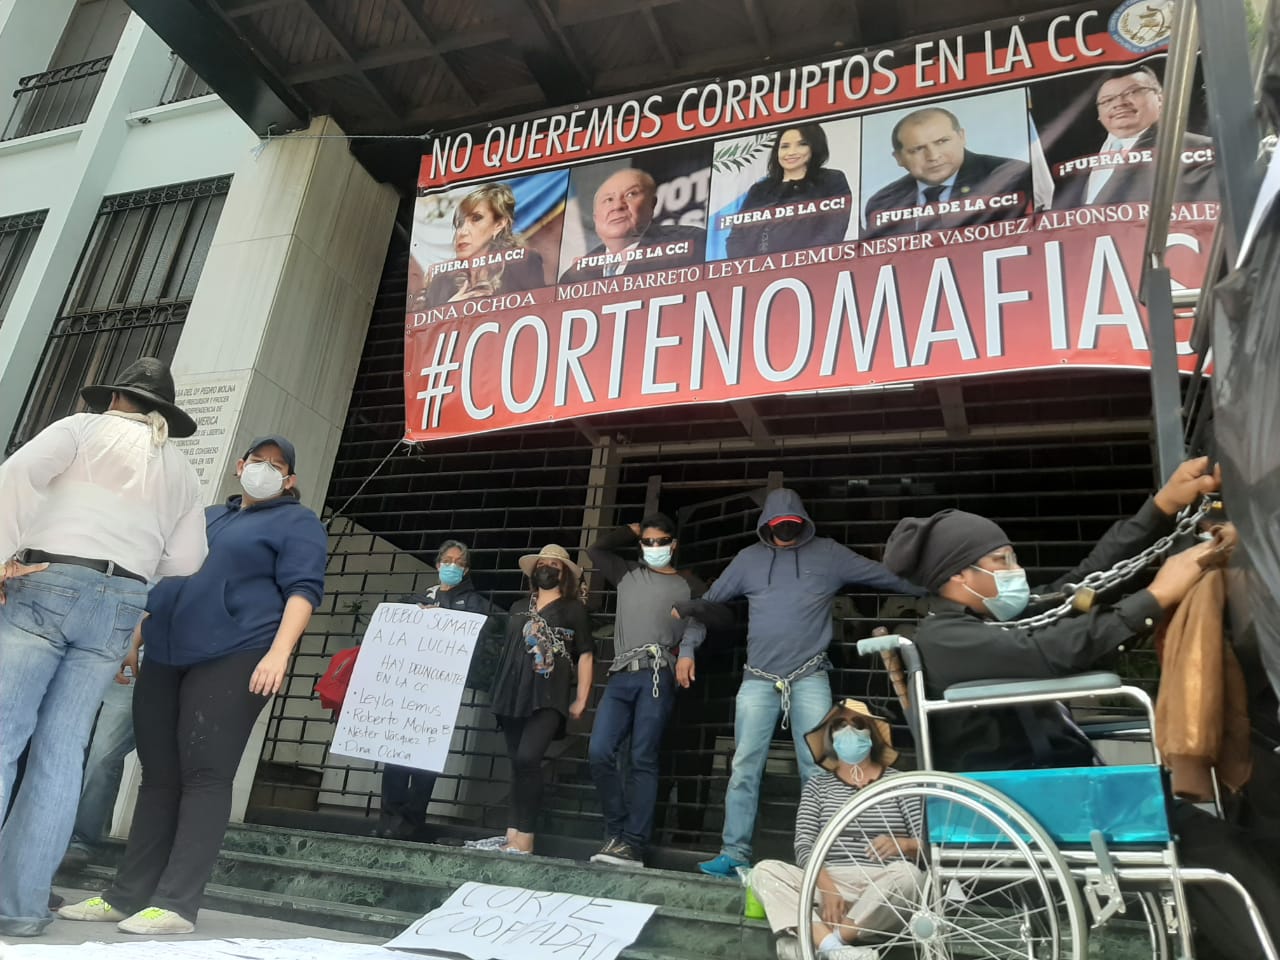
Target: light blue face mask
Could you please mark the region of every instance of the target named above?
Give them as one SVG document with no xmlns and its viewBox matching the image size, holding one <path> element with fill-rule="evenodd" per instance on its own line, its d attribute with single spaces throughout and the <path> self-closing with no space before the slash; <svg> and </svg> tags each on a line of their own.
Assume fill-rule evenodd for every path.
<svg viewBox="0 0 1280 960">
<path fill-rule="evenodd" d="M 441 584 L 450 587 L 458 585 L 465 578 L 465 568 L 457 564 L 443 563 L 438 566 L 438 574 Z"/>
<path fill-rule="evenodd" d="M 869 756 L 872 746 L 871 734 L 866 730 L 860 730 L 853 727 L 845 727 L 833 733 L 832 744 L 836 755 L 841 762 L 852 765 L 860 763 Z"/>
<path fill-rule="evenodd" d="M 974 565 L 972 568 L 992 576 L 996 584 L 998 594 L 994 597 L 984 597 L 966 586 L 973 594 L 981 599 L 988 610 L 997 621 L 1008 621 L 1016 619 L 1026 608 L 1030 599 L 1030 591 L 1025 571 L 1021 569 L 993 571 Z"/>
<path fill-rule="evenodd" d="M 669 565 L 673 554 L 673 548 L 669 545 L 658 547 L 642 547 L 642 557 L 647 566 L 653 569 L 663 569 Z"/>
</svg>

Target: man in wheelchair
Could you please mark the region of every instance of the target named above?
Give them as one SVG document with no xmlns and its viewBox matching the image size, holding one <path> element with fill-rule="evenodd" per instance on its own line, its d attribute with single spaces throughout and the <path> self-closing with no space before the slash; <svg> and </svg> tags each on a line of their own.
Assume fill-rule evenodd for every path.
<svg viewBox="0 0 1280 960">
<path fill-rule="evenodd" d="M 1006 533 L 990 519 L 958 510 L 945 510 L 926 518 L 903 518 L 887 542 L 884 563 L 893 572 L 929 590 L 928 611 L 914 635 L 929 699 L 940 698 L 946 688 L 965 682 L 1055 678 L 1086 671 L 1122 645 L 1151 633 L 1167 612 L 1183 598 L 1202 572 L 1198 561 L 1212 546 L 1204 542 L 1167 558 L 1149 586 L 1112 603 L 1097 603 L 1090 610 L 1041 625 L 1001 624 L 1023 617 L 1033 594 L 1054 593 L 1143 550 L 1174 529 L 1176 513 L 1220 486 L 1205 457 L 1181 464 L 1166 484 L 1129 519 L 1113 526 L 1081 564 L 1051 584 L 1032 590 Z M 957 772 L 1093 765 L 1101 762 L 1092 744 L 1063 704 L 1052 703 L 958 711 L 930 730 L 935 768 Z M 1280 886 L 1272 866 L 1254 851 L 1240 831 L 1190 804 L 1174 803 L 1173 822 L 1183 863 L 1233 874 L 1249 889 L 1276 936 L 1280 933 Z M 1211 939 L 1213 949 L 1202 953 L 1239 960 L 1263 955 L 1242 908 L 1234 898 L 1206 888 L 1189 892 L 1190 909 L 1201 933 Z"/>
</svg>

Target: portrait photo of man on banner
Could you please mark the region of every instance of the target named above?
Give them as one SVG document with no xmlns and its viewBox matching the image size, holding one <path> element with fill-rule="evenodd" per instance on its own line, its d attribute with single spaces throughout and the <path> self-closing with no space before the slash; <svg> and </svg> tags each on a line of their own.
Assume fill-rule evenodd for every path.
<svg viewBox="0 0 1280 960">
<path fill-rule="evenodd" d="M 1053 170 L 1057 183 L 1053 209 L 1069 209 L 1087 206 L 1150 202 L 1153 195 L 1157 136 L 1164 105 L 1162 76 L 1165 58 L 1057 80 L 1067 97 L 1052 97 L 1054 104 L 1075 103 L 1071 111 L 1080 118 L 1067 141 L 1049 147 L 1054 158 Z M 1174 198 L 1177 203 L 1216 202 L 1218 197 L 1213 139 L 1202 134 L 1190 131 L 1183 133 L 1179 176 Z M 1201 130 L 1202 118 L 1196 116 L 1198 104 L 1193 103 L 1191 124 Z M 1084 119 L 1091 116 L 1097 119 L 1092 129 Z M 1033 105 L 1033 115 L 1041 112 L 1039 105 Z M 1046 98 L 1043 104 L 1047 113 L 1050 101 Z"/>
<path fill-rule="evenodd" d="M 566 171 L 554 171 L 499 181 L 492 181 L 421 197 L 416 201 L 409 270 L 408 311 L 420 311 L 467 299 L 487 298 L 539 288 L 554 282 L 564 222 L 565 196 L 569 177 Z"/>
<path fill-rule="evenodd" d="M 709 145 L 692 144 L 636 156 L 575 167 L 570 178 L 560 262 L 560 283 L 573 283 L 626 274 L 632 275 L 703 263 L 706 240 L 706 220 L 711 151 Z"/>
<path fill-rule="evenodd" d="M 876 237 L 966 226 L 1027 216 L 1033 210 L 1032 136 L 1025 89 L 1018 88 L 872 115 L 863 120 L 862 169 L 865 199 L 863 237 Z"/>
<path fill-rule="evenodd" d="M 716 142 L 712 166 L 711 209 L 707 243 L 707 260 L 745 257 L 827 245 L 858 237 L 858 217 L 856 213 L 861 149 L 861 121 L 854 118 L 820 123 L 807 121 L 768 132 Z"/>
</svg>

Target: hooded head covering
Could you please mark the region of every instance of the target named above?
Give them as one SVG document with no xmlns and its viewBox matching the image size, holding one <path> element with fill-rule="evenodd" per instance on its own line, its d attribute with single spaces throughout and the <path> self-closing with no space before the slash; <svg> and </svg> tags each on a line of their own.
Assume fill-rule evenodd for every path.
<svg viewBox="0 0 1280 960">
<path fill-rule="evenodd" d="M 896 526 L 887 541 L 883 563 L 890 571 L 935 593 L 952 576 L 986 555 L 1012 543 L 1007 534 L 993 521 L 975 514 L 948 508 L 927 518 L 903 518 Z"/>
<path fill-rule="evenodd" d="M 770 491 L 765 500 L 757 527 L 759 538 L 767 546 L 777 549 L 769 529 L 769 523 L 782 518 L 797 518 L 802 522 L 803 528 L 795 543 L 790 549 L 802 546 L 812 540 L 815 535 L 815 527 L 805 508 L 797 491 L 785 487 Z"/>
</svg>

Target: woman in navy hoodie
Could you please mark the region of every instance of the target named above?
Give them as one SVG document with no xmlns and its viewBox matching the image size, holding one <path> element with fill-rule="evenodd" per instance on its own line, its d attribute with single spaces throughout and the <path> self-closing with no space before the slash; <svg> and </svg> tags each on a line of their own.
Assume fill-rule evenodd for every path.
<svg viewBox="0 0 1280 960">
<path fill-rule="evenodd" d="M 255 440 L 236 467 L 244 494 L 205 511 L 209 553 L 203 566 L 194 576 L 165 578 L 151 590 L 134 645 L 145 642 L 147 657 L 136 682 L 133 711 L 142 780 L 126 851 L 112 886 L 105 894 L 59 910 L 64 919 L 116 921 L 123 932 L 154 935 L 192 932 L 203 891 L 211 875 L 230 815 L 234 775 L 258 715 L 282 684 L 289 659 L 323 594 L 328 537 L 317 515 L 297 501 L 294 446 L 284 437 L 271 436 Z"/>
</svg>

